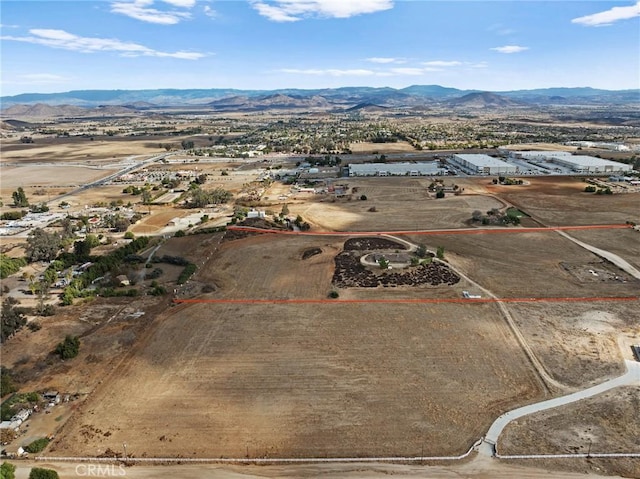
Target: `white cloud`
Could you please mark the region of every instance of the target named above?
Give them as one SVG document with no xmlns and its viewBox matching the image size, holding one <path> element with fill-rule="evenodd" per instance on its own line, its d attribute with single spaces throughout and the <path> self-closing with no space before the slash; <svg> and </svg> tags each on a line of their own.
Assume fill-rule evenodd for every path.
<svg viewBox="0 0 640 479">
<path fill-rule="evenodd" d="M 182 20 L 190 18 L 190 13 L 186 11 L 162 11 L 152 8 L 148 8 L 153 4 L 153 0 L 135 0 L 132 2 L 113 2 L 111 5 L 111 12 L 124 15 L 141 21 L 165 25 L 171 25 L 179 23 Z M 192 6 L 196 3 L 191 0 L 165 0 L 166 2 L 179 7 Z"/>
<path fill-rule="evenodd" d="M 280 71 L 284 73 L 296 74 L 311 75 L 324 75 L 340 77 L 341 76 L 369 76 L 374 75 L 377 73 L 371 70 L 361 69 L 281 69 Z"/>
<path fill-rule="evenodd" d="M 195 6 L 196 2 L 196 0 L 163 0 L 164 2 L 172 5 L 177 7 L 188 8 Z"/>
<path fill-rule="evenodd" d="M 426 62 L 421 63 L 426 66 L 433 67 L 450 67 L 459 66 L 463 65 L 463 62 L 457 61 L 430 61 Z"/>
<path fill-rule="evenodd" d="M 114 51 L 120 53 L 120 55 L 130 57 L 146 56 L 157 57 L 167 57 L 181 59 L 195 60 L 206 56 L 201 53 L 180 51 L 178 52 L 161 52 L 139 44 L 112 39 L 88 37 L 81 37 L 62 30 L 48 29 L 32 29 L 28 31 L 32 36 L 17 37 L 13 36 L 1 36 L 0 39 L 23 42 L 47 46 L 54 48 L 90 53 L 109 51 Z"/>
<path fill-rule="evenodd" d="M 401 58 L 385 57 L 370 57 L 372 58 L 368 58 L 365 60 L 372 63 L 383 64 L 402 64 L 406 63 L 406 60 Z"/>
<path fill-rule="evenodd" d="M 520 46 L 514 45 L 505 45 L 507 46 L 496 47 L 490 49 L 500 53 L 509 54 L 518 53 L 530 49 L 527 47 Z"/>
<path fill-rule="evenodd" d="M 391 73 L 397 75 L 405 75 L 414 76 L 423 75 L 428 69 L 421 68 L 405 67 L 399 68 L 393 68 L 388 71 Z"/>
<path fill-rule="evenodd" d="M 203 9 L 204 14 L 209 17 L 214 18 L 217 16 L 217 12 L 209 6 L 207 4 Z"/>
<path fill-rule="evenodd" d="M 579 24 L 586 26 L 609 26 L 618 21 L 634 18 L 640 16 L 640 1 L 634 5 L 622 7 L 614 7 L 606 11 L 601 12 L 576 18 L 571 20 L 572 23 Z"/>
<path fill-rule="evenodd" d="M 372 13 L 389 9 L 393 7 L 393 0 L 275 0 L 274 5 L 268 4 L 260 0 L 251 0 L 252 6 L 257 10 L 259 14 L 266 17 L 270 20 L 278 22 L 292 22 L 310 17 L 333 18 L 347 18 L 362 14 Z"/>
</svg>

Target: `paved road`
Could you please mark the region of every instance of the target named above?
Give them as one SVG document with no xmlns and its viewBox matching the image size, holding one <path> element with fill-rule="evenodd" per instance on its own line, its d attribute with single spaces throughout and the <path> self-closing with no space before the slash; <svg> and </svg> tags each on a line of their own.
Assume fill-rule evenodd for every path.
<svg viewBox="0 0 640 479">
<path fill-rule="evenodd" d="M 627 372 L 623 375 L 604 382 L 592 387 L 563 396 L 522 407 L 508 412 L 498 417 L 491 426 L 485 436 L 483 445 L 478 449 L 480 453 L 486 455 L 492 455 L 494 451 L 492 445 L 497 443 L 499 437 L 503 430 L 511 421 L 530 414 L 568 404 L 593 396 L 617 387 L 628 385 L 640 385 L 640 362 L 628 360 L 624 360 L 627 367 Z"/>
</svg>

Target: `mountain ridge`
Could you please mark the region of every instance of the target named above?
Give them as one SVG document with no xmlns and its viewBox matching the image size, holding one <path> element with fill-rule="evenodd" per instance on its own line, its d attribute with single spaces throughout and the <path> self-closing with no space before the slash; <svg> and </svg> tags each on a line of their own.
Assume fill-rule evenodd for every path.
<svg viewBox="0 0 640 479">
<path fill-rule="evenodd" d="M 291 88 L 268 90 L 249 90 L 226 88 L 198 89 L 154 89 L 132 90 L 77 90 L 55 93 L 25 93 L 17 95 L 0 97 L 0 105 L 2 109 L 18 104 L 31 105 L 40 103 L 50 105 L 64 105 L 84 107 L 113 106 L 124 106 L 142 104 L 146 107 L 179 106 L 204 106 L 226 98 L 237 97 L 245 97 L 252 102 L 259 98 L 280 95 L 301 101 L 315 97 L 314 103 L 322 103 L 321 98 L 332 104 L 342 104 L 346 109 L 361 103 L 372 103 L 385 106 L 409 106 L 449 100 L 473 93 L 490 93 L 522 102 L 537 104 L 546 104 L 574 102 L 594 103 L 598 104 L 640 102 L 640 89 L 630 90 L 606 90 L 587 87 L 565 87 L 504 91 L 465 90 L 437 85 L 412 85 L 406 88 L 376 87 L 365 87 L 361 86 L 317 89 L 301 89 Z"/>
</svg>

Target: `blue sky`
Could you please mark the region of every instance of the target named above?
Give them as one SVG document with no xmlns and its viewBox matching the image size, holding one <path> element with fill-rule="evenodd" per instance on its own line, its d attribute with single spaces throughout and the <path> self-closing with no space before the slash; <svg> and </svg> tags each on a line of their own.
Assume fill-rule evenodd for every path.
<svg viewBox="0 0 640 479">
<path fill-rule="evenodd" d="M 31 92 L 57 92 L 78 89 L 229 88 L 251 89 L 314 88 L 349 86 L 388 86 L 400 88 L 415 84 L 437 84 L 458 88 L 496 91 L 564 86 L 586 86 L 609 89 L 640 88 L 640 1 L 548 1 L 324 0 L 171 0 L 53 1 L 4 0 L 0 3 L 1 95 Z"/>
</svg>

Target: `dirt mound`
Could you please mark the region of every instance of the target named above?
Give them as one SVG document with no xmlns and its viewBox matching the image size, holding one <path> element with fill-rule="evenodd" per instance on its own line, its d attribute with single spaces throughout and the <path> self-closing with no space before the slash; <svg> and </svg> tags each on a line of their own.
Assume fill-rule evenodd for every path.
<svg viewBox="0 0 640 479">
<path fill-rule="evenodd" d="M 384 238 L 353 238 L 348 240 L 344 244 L 344 250 L 349 251 L 383 250 L 407 250 L 407 245 Z"/>
<path fill-rule="evenodd" d="M 302 259 L 305 260 L 311 257 L 322 253 L 321 249 L 317 247 L 313 247 L 305 250 L 302 255 Z"/>
<path fill-rule="evenodd" d="M 360 257 L 357 253 L 344 251 L 335 257 L 335 271 L 331 282 L 338 287 L 353 287 L 374 288 L 380 286 L 386 287 L 407 286 L 415 286 L 428 284 L 435 286 L 443 284 L 452 285 L 458 283 L 460 278 L 456 273 L 452 271 L 444 264 L 437 262 L 420 265 L 407 271 L 395 272 L 381 271 L 377 274 L 363 266 L 360 261 Z"/>
</svg>

